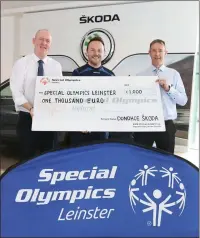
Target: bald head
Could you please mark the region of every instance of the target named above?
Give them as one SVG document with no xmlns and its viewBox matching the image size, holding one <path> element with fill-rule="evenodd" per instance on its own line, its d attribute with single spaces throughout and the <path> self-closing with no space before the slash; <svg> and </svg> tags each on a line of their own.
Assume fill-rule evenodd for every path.
<svg viewBox="0 0 200 238">
<path fill-rule="evenodd" d="M 50 32 L 46 29 L 41 29 L 37 31 L 34 38 L 33 37 L 34 51 L 35 55 L 41 59 L 45 58 L 47 55 L 51 45 L 52 39 Z"/>
<path fill-rule="evenodd" d="M 50 34 L 51 35 L 48 29 L 39 29 L 35 34 L 34 38 L 35 38 L 42 32 L 46 32 Z"/>
</svg>

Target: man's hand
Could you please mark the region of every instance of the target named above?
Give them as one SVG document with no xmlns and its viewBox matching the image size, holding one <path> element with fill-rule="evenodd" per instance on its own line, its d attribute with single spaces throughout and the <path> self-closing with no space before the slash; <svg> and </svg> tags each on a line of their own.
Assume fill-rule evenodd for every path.
<svg viewBox="0 0 200 238">
<path fill-rule="evenodd" d="M 157 79 L 156 82 L 158 82 L 161 87 L 167 92 L 170 90 L 170 87 L 167 83 L 165 79 Z"/>
<path fill-rule="evenodd" d="M 30 113 L 30 114 L 33 119 L 34 114 L 34 110 L 35 109 L 31 108 Z"/>
</svg>

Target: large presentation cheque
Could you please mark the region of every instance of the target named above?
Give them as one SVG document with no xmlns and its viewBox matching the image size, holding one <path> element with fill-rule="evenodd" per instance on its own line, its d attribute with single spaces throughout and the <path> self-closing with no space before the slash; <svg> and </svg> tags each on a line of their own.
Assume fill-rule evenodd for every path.
<svg viewBox="0 0 200 238">
<path fill-rule="evenodd" d="M 34 110 L 34 114 L 32 126 L 32 130 L 37 131 L 106 131 L 110 132 L 113 131 L 117 132 L 124 131 L 130 132 L 141 131 L 165 131 L 165 126 L 159 85 L 155 82 L 158 77 L 148 76 L 100 77 L 71 77 L 37 77 L 35 92 Z"/>
</svg>

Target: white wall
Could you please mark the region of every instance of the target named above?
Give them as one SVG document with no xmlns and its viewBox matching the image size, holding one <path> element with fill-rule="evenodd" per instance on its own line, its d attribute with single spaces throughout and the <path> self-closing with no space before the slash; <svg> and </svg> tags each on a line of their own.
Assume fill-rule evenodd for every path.
<svg viewBox="0 0 200 238">
<path fill-rule="evenodd" d="M 6 17 L 2 17 L 1 20 L 1 82 L 10 77 L 10 74 L 14 58 L 14 17 L 12 16 L 8 16 Z"/>
<path fill-rule="evenodd" d="M 21 24 L 20 19 L 24 13 L 29 12 L 37 12 L 51 10 L 56 11 L 56 9 L 68 9 L 68 8 L 72 9 L 78 7 L 83 7 L 106 4 L 104 5 L 116 4 L 116 1 L 100 1 L 95 2 L 91 1 L 66 1 L 62 4 L 61 1 L 49 1 L 49 4 L 39 5 L 33 6 L 26 6 L 30 4 L 26 3 L 20 6 L 20 3 L 14 4 L 15 6 L 14 8 L 1 9 L 1 83 L 10 77 L 12 67 L 15 60 L 21 56 L 20 45 L 26 44 L 26 41 L 30 43 L 31 39 L 22 39 L 20 44 L 20 30 Z M 32 28 L 32 21 L 29 24 L 29 31 L 33 31 Z M 127 1 L 117 1 L 119 3 L 124 3 Z M 32 52 L 32 45 L 28 53 Z M 17 5 L 20 7 L 15 7 Z M 134 2 L 136 1 L 131 1 Z"/>
<path fill-rule="evenodd" d="M 46 12 L 25 14 L 21 20 L 21 37 L 20 54 L 26 54 L 32 52 L 31 38 L 37 29 L 42 28 L 47 28 L 52 32 L 53 38 L 53 42 L 51 54 L 63 54 L 72 57 L 79 65 L 84 64 L 80 54 L 80 43 L 82 38 L 86 32 L 94 28 L 102 28 L 108 30 L 114 37 L 116 44 L 116 49 L 113 58 L 106 66 L 109 68 L 113 68 L 120 60 L 128 55 L 136 53 L 147 52 L 150 41 L 156 38 L 160 38 L 166 41 L 169 52 L 195 52 L 196 38 L 196 26 L 198 19 L 198 2 L 176 2 L 178 1 L 160 2 L 145 2 L 122 5 L 83 8 Z M 94 15 L 117 14 L 119 15 L 121 22 L 116 22 L 79 24 L 79 18 L 83 15 L 90 16 Z"/>
<path fill-rule="evenodd" d="M 2 67 L 1 78 L 2 81 L 9 77 L 14 60 L 22 55 L 30 53 L 33 51 L 31 39 L 36 31 L 40 28 L 49 28 L 53 36 L 53 44 L 50 54 L 64 54 L 73 58 L 79 65 L 84 64 L 80 54 L 80 42 L 84 34 L 89 30 L 98 27 L 110 31 L 115 39 L 116 45 L 116 49 L 113 58 L 105 66 L 112 69 L 120 60 L 128 55 L 136 53 L 147 52 L 150 41 L 155 38 L 161 38 L 165 40 L 170 52 L 195 52 L 196 32 L 196 24 L 198 20 L 198 2 L 187 1 L 183 2 L 172 1 L 164 2 L 159 1 L 132 3 L 123 5 L 103 6 L 83 8 L 85 6 L 94 4 L 98 5 L 100 2 L 94 2 L 84 1 L 80 4 L 82 8 L 73 9 L 59 10 L 54 11 L 52 9 L 67 7 L 65 4 L 58 4 L 55 7 L 55 1 L 52 1 L 52 6 L 40 6 L 21 9 L 7 10 L 2 14 L 16 14 L 22 11 L 27 12 L 50 9 L 53 11 L 45 12 L 27 13 L 21 16 L 7 16 L 1 17 L 1 69 Z M 83 15 L 89 16 L 103 14 L 113 14 L 117 13 L 120 16 L 121 22 L 105 23 L 79 24 L 79 17 Z M 77 2 L 72 2 L 67 5 L 71 8 L 77 6 Z"/>
<path fill-rule="evenodd" d="M 1 17 L 1 82 L 2 82 L 9 78 L 11 73 L 11 70 L 16 59 L 20 57 L 19 47 L 20 45 L 20 41 L 19 43 L 20 37 L 20 19 L 23 15 L 18 13 L 19 14 L 17 14 L 13 16 L 5 16 Z"/>
</svg>

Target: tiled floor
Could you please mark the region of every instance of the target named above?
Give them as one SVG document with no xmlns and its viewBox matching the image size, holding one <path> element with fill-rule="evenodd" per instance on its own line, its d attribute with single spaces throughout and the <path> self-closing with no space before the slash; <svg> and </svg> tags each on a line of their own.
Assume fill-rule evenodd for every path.
<svg viewBox="0 0 200 238">
<path fill-rule="evenodd" d="M 195 165 L 199 168 L 199 150 L 198 150 L 191 149 L 189 150 L 185 152 L 176 152 L 175 150 L 175 154 L 177 154 L 177 155 L 186 159 Z"/>
</svg>

